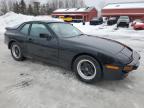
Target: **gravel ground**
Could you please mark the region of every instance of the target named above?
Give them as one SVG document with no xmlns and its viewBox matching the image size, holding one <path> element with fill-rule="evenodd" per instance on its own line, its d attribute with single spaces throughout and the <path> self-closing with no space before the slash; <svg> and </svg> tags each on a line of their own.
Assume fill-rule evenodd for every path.
<svg viewBox="0 0 144 108">
<path fill-rule="evenodd" d="M 0 96 L 0 108 L 92 108 L 96 107 L 101 108 L 144 108 L 144 101 L 143 103 L 144 97 L 144 37 L 140 39 L 135 37 L 136 38 L 116 37 L 108 37 L 125 43 L 133 48 L 140 53 L 142 57 L 141 61 L 141 65 L 139 69 L 131 73 L 126 79 L 119 81 L 103 81 L 92 85 L 86 84 L 78 80 L 73 73 L 58 67 L 53 66 L 43 63 L 39 61 L 29 60 L 22 62 L 17 62 L 13 60 L 7 47 L 3 42 L 2 38 L 0 38 Z M 4 35 L 0 35 L 1 37 Z"/>
</svg>

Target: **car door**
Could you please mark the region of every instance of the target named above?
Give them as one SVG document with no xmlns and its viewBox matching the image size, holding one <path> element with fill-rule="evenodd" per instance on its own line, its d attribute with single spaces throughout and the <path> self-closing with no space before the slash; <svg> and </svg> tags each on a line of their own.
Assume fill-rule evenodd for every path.
<svg viewBox="0 0 144 108">
<path fill-rule="evenodd" d="M 27 55 L 26 45 L 27 39 L 29 33 L 30 23 L 26 23 L 24 24 L 20 27 L 19 28 L 19 29 L 16 34 L 18 35 L 15 35 L 18 42 L 20 42 L 21 47 L 24 55 Z"/>
<path fill-rule="evenodd" d="M 58 62 L 58 42 L 57 38 L 53 35 L 52 34 L 49 30 L 45 24 L 41 23 L 32 23 L 28 39 L 28 45 L 27 47 L 29 54 L 38 58 L 41 58 L 48 61 L 49 62 L 54 63 Z M 46 34 L 52 37 L 51 38 L 51 39 L 44 38 L 40 38 L 40 34 Z"/>
</svg>

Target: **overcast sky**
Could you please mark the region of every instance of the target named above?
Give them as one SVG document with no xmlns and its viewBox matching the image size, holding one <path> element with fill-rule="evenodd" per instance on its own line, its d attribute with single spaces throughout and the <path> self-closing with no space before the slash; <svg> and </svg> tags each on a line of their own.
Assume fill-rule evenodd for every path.
<svg viewBox="0 0 144 108">
<path fill-rule="evenodd" d="M 84 0 L 86 4 L 86 5 L 90 6 L 94 6 L 98 8 L 101 7 L 102 7 L 108 3 L 112 3 L 125 2 L 140 2 L 140 1 L 144 2 L 144 0 Z M 50 0 L 24 0 L 29 2 L 30 1 L 38 1 L 43 2 L 52 1 Z M 17 0 L 13 0 L 11 1 L 15 1 Z M 1 1 L 2 0 L 0 0 L 0 1 Z M 6 0 L 6 1 L 7 1 L 8 0 Z"/>
<path fill-rule="evenodd" d="M 112 3 L 123 2 L 136 2 L 143 1 L 144 3 L 144 0 L 84 0 L 87 5 L 90 6 L 102 7 L 104 5 L 108 3 Z M 37 0 L 35 1 L 39 1 L 44 2 L 49 0 Z"/>
<path fill-rule="evenodd" d="M 144 2 L 144 0 L 85 0 L 86 4 L 89 6 L 94 6 L 98 7 L 96 6 L 100 7 L 108 3 L 112 3 L 125 2 L 140 2 L 140 1 Z"/>
</svg>

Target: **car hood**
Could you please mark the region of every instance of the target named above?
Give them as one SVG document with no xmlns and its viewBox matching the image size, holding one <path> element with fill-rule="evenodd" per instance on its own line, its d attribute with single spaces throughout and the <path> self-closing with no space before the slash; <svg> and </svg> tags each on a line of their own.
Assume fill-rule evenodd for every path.
<svg viewBox="0 0 144 108">
<path fill-rule="evenodd" d="M 129 19 L 119 19 L 118 22 L 129 22 Z"/>
<path fill-rule="evenodd" d="M 86 47 L 94 48 L 95 49 L 99 49 L 99 50 L 108 52 L 112 54 L 116 54 L 118 53 L 123 49 L 124 49 L 125 46 L 119 42 L 112 40 L 108 39 L 95 36 L 83 35 L 81 36 L 69 38 L 67 38 L 65 39 L 69 42 L 72 42 L 72 44 L 81 46 Z"/>
</svg>

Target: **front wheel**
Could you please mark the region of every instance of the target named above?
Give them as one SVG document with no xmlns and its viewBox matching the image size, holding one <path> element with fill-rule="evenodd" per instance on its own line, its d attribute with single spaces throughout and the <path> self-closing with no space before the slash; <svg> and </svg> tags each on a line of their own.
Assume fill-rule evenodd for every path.
<svg viewBox="0 0 144 108">
<path fill-rule="evenodd" d="M 19 44 L 15 42 L 13 42 L 11 46 L 11 54 L 13 58 L 17 61 L 21 61 L 24 60 L 24 59 L 21 48 Z"/>
<path fill-rule="evenodd" d="M 73 67 L 75 72 L 76 72 L 77 77 L 81 80 L 87 83 L 93 83 L 100 80 L 102 77 L 102 71 L 100 65 L 97 60 L 92 57 L 88 56 L 81 56 L 77 58 L 74 63 L 74 67 Z"/>
</svg>

